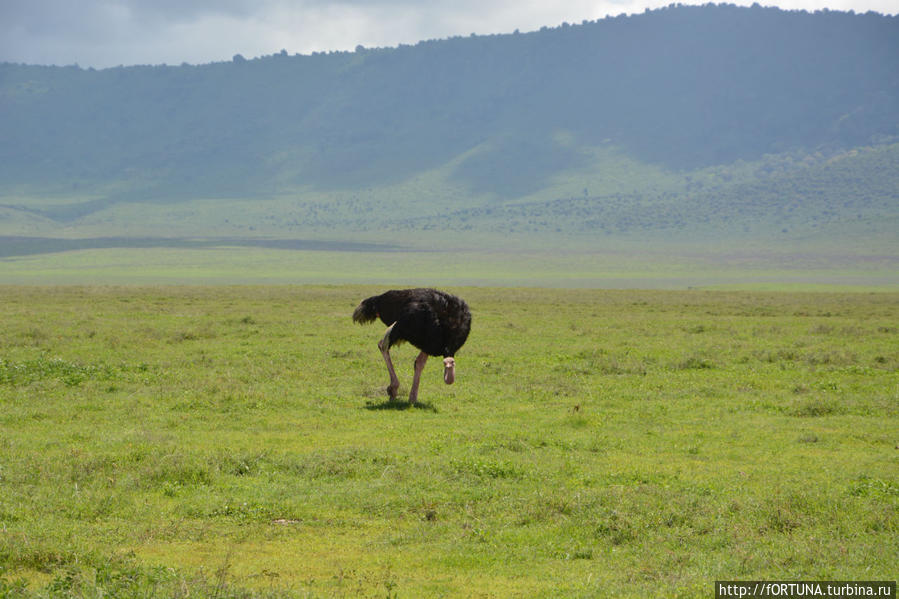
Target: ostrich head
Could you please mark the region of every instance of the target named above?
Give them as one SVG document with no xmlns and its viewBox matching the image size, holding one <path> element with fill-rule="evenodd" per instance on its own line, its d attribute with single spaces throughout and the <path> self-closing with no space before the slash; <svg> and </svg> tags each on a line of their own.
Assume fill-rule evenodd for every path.
<svg viewBox="0 0 899 599">
<path fill-rule="evenodd" d="M 455 361 L 453 357 L 445 357 L 443 361 L 444 363 L 444 379 L 445 383 L 449 385 L 453 383 L 455 379 Z"/>
</svg>

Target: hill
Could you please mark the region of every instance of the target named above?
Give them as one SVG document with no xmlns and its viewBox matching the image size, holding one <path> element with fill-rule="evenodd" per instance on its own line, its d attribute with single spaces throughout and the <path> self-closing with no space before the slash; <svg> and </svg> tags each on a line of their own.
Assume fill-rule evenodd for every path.
<svg viewBox="0 0 899 599">
<path fill-rule="evenodd" d="M 10 64 L 0 65 L 0 234 L 58 237 L 255 236 L 396 242 L 398 232 L 448 246 L 470 232 L 494 247 L 518 232 L 542 240 L 638 237 L 650 245 L 677 238 L 769 241 L 878 239 L 886 246 L 896 240 L 899 143 L 899 18 L 870 13 L 783 11 L 772 7 L 672 6 L 665 9 L 524 33 L 423 41 L 416 45 L 307 55 L 277 55 L 204 65 L 121 67 L 101 70 Z"/>
</svg>

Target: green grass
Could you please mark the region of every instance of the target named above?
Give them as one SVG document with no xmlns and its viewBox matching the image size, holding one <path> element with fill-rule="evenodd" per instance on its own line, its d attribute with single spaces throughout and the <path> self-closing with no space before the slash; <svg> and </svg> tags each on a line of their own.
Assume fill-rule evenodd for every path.
<svg viewBox="0 0 899 599">
<path fill-rule="evenodd" d="M 767 253 L 762 249 L 696 253 L 693 248 L 672 246 L 667 252 L 642 249 L 637 241 L 592 250 L 578 249 L 531 250 L 526 247 L 514 247 L 500 251 L 461 249 L 454 251 L 399 250 L 389 251 L 292 250 L 260 247 L 202 246 L 206 242 L 194 241 L 195 247 L 183 247 L 173 240 L 173 247 L 113 247 L 17 255 L 0 258 L 0 281 L 9 284 L 171 284 L 331 284 L 416 285 L 425 275 L 428 281 L 445 286 L 521 286 L 611 288 L 652 288 L 683 289 L 690 287 L 761 289 L 891 291 L 899 290 L 899 270 L 893 257 L 871 259 L 821 252 L 820 258 L 804 254 Z"/>
<path fill-rule="evenodd" d="M 376 346 L 381 326 L 355 327 L 349 318 L 356 303 L 382 286 L 132 287 L 2 287 L 4 322 L 0 343 L 0 597 L 472 597 L 710 596 L 715 579 L 895 579 L 899 553 L 899 297 L 894 293 L 804 293 L 453 288 L 469 300 L 474 316 L 472 335 L 458 357 L 457 384 L 445 387 L 434 363 L 426 368 L 417 409 L 385 398 L 386 372 Z M 407 346 L 394 350 L 403 390 L 408 390 L 415 350 Z"/>
</svg>

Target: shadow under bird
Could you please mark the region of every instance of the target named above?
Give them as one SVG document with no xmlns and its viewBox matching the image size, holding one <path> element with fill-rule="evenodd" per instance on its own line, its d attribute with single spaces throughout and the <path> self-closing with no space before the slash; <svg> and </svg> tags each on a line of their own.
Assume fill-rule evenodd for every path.
<svg viewBox="0 0 899 599">
<path fill-rule="evenodd" d="M 443 356 L 444 368 L 444 382 L 451 385 L 455 379 L 455 355 L 465 342 L 470 332 L 471 314 L 467 303 L 457 296 L 430 288 L 393 290 L 362 300 L 353 313 L 353 321 L 359 323 L 369 323 L 379 318 L 388 327 L 378 346 L 387 365 L 390 381 L 387 392 L 391 400 L 396 398 L 399 382 L 393 366 L 389 351 L 392 346 L 407 341 L 421 351 L 414 363 L 414 375 L 409 397 L 410 404 L 416 403 L 421 373 L 429 356 Z"/>
</svg>

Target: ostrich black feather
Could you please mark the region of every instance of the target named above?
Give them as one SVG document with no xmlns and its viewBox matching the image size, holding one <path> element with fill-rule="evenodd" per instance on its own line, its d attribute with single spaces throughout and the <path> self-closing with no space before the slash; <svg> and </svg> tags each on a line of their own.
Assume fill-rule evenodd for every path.
<svg viewBox="0 0 899 599">
<path fill-rule="evenodd" d="M 471 315 L 467 303 L 459 297 L 430 288 L 392 290 L 363 300 L 355 310 L 353 316 L 354 321 L 360 323 L 371 322 L 378 318 L 387 326 L 395 325 L 390 333 L 388 349 L 394 345 L 406 341 L 431 356 L 453 357 L 466 341 L 470 331 Z"/>
</svg>

